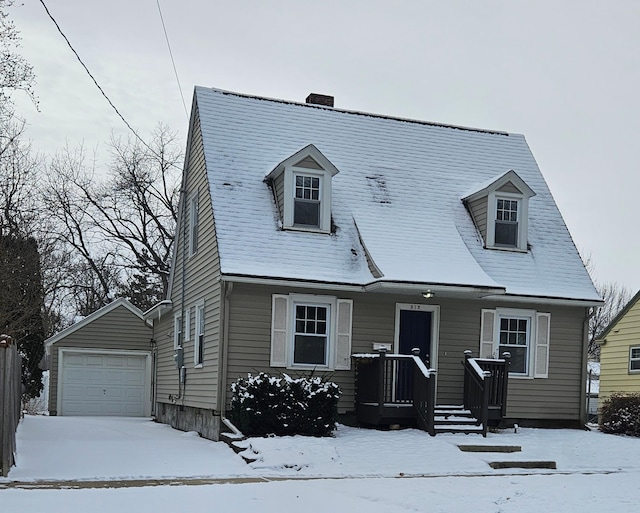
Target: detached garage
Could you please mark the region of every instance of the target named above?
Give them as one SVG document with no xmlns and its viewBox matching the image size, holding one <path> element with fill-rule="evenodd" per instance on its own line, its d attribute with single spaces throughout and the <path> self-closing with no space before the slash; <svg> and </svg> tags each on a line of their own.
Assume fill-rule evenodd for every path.
<svg viewBox="0 0 640 513">
<path fill-rule="evenodd" d="M 80 415 L 147 416 L 151 415 L 152 393 L 152 364 L 151 329 L 144 320 L 142 312 L 125 299 L 119 299 L 45 341 L 46 350 L 50 360 L 49 405 L 50 415 Z"/>
</svg>

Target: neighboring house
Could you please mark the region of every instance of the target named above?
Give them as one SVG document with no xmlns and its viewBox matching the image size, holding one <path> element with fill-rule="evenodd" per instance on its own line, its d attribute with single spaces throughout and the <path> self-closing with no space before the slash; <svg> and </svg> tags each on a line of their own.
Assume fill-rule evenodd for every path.
<svg viewBox="0 0 640 513">
<path fill-rule="evenodd" d="M 152 361 L 151 328 L 144 320 L 142 312 L 122 297 L 44 341 L 50 365 L 49 390 L 49 415 L 88 415 L 149 416 L 152 412 Z"/>
<path fill-rule="evenodd" d="M 176 242 L 167 299 L 144 314 L 152 321 L 157 350 L 157 419 L 216 440 L 230 401 L 230 384 L 248 373 L 326 374 L 341 386 L 340 414 L 356 411 L 356 353 L 369 353 L 384 345 L 393 354 L 419 349 L 419 357 L 438 373 L 424 373 L 436 381 L 436 402 L 449 405 L 463 403 L 463 350 L 471 349 L 474 357 L 495 358 L 507 350 L 512 354 L 507 407 L 502 422 L 579 425 L 585 414 L 587 316 L 591 308 L 601 303 L 544 179 L 522 135 L 468 128 L 334 109 L 332 96 L 312 95 L 302 104 L 196 87 L 189 131 Z"/>
<path fill-rule="evenodd" d="M 599 398 L 600 378 L 600 362 L 593 362 L 588 362 L 587 383 L 587 420 L 590 422 L 597 422 Z"/>
<path fill-rule="evenodd" d="M 638 292 L 618 314 L 612 321 L 599 338 L 600 350 L 600 383 L 599 400 L 600 406 L 614 393 L 640 393 L 640 292 Z"/>
</svg>

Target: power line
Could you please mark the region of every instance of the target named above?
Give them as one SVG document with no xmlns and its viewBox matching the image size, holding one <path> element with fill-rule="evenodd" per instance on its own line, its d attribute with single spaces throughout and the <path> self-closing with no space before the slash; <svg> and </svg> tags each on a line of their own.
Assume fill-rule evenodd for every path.
<svg viewBox="0 0 640 513">
<path fill-rule="evenodd" d="M 170 44 L 161 8 L 160 4 L 160 0 L 156 0 L 157 5 L 166 41 L 174 72 L 184 109 L 188 121 L 189 117 L 186 105 L 183 92 L 181 86 Z"/>
<path fill-rule="evenodd" d="M 66 36 L 55 19 L 51 14 L 43 0 L 39 0 L 51 20 L 55 25 L 58 31 L 65 41 L 95 85 L 116 113 L 128 128 L 134 135 L 152 154 L 161 159 L 163 158 L 152 148 L 145 141 L 127 121 L 104 91 L 87 67 Z M 180 168 L 174 164 L 170 164 L 178 169 Z"/>
</svg>

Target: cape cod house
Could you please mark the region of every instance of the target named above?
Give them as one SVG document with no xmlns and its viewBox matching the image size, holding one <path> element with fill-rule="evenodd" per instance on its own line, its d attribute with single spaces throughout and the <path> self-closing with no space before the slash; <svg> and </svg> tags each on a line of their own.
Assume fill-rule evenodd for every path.
<svg viewBox="0 0 640 513">
<path fill-rule="evenodd" d="M 546 183 L 522 135 L 439 124 L 333 108 L 333 97 L 311 94 L 304 104 L 196 87 L 194 96 L 183 179 L 177 236 L 167 299 L 144 314 L 152 322 L 156 354 L 155 382 L 156 416 L 160 421 L 218 440 L 230 398 L 230 384 L 248 373 L 326 374 L 343 388 L 338 411 L 366 424 L 416 423 L 433 434 L 436 405 L 465 405 L 481 421 L 576 425 L 584 419 L 587 315 L 600 301 Z"/>
</svg>

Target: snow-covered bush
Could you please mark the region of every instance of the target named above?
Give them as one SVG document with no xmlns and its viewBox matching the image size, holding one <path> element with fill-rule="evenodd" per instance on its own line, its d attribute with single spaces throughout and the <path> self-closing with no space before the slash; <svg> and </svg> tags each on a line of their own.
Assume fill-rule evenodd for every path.
<svg viewBox="0 0 640 513">
<path fill-rule="evenodd" d="M 329 436 L 335 428 L 337 417 L 337 405 L 341 392 L 338 385 L 330 381 L 324 380 L 320 377 L 303 377 L 294 379 L 286 374 L 279 376 L 272 376 L 266 373 L 261 373 L 256 376 L 249 374 L 247 378 L 240 378 L 231 385 L 232 394 L 231 405 L 231 419 L 246 436 L 285 435 L 294 435 Z"/>
<path fill-rule="evenodd" d="M 606 433 L 626 434 L 625 435 L 640 437 L 640 394 L 614 394 L 601 406 L 600 419 L 600 430 Z"/>
</svg>

